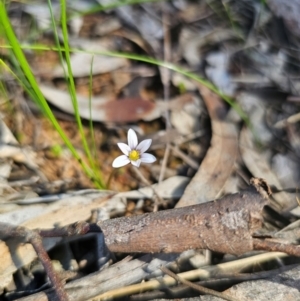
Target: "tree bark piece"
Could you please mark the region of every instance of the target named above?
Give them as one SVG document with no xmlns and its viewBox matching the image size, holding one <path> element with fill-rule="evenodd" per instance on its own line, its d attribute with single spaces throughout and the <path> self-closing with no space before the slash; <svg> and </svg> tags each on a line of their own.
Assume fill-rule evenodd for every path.
<svg viewBox="0 0 300 301">
<path fill-rule="evenodd" d="M 99 222 L 98 224 L 104 234 L 107 247 L 114 252 L 162 252 L 167 253 L 174 252 L 178 253 L 190 249 L 207 249 L 218 252 L 233 254 L 241 254 L 253 250 L 253 235 L 262 225 L 262 212 L 263 208 L 268 202 L 268 197 L 271 193 L 267 183 L 262 179 L 253 178 L 251 182 L 252 187 L 248 190 L 238 193 L 226 196 L 221 199 L 207 203 L 131 217 L 125 217 L 109 220 Z"/>
</svg>

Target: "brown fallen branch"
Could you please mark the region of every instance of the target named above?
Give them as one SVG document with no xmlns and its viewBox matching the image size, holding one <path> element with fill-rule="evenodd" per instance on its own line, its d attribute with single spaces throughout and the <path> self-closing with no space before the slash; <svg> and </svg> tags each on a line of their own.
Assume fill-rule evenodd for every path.
<svg viewBox="0 0 300 301">
<path fill-rule="evenodd" d="M 226 196 L 218 200 L 202 204 L 130 217 L 125 217 L 103 221 L 96 223 L 104 234 L 106 245 L 111 251 L 128 253 L 132 252 L 171 253 L 178 253 L 190 249 L 208 249 L 219 253 L 239 255 L 254 250 L 259 250 L 283 252 L 295 256 L 300 256 L 300 247 L 290 243 L 283 239 L 257 238 L 256 232 L 262 228 L 262 213 L 264 206 L 268 204 L 271 190 L 264 179 L 253 178 L 250 183 L 251 185 L 248 190 Z"/>
<path fill-rule="evenodd" d="M 264 250 L 274 252 L 282 252 L 286 253 L 290 255 L 299 257 L 300 255 L 300 246 L 295 245 L 287 243 L 287 242 L 282 243 L 279 241 L 273 241 L 269 239 L 261 240 L 263 239 L 254 239 L 253 242 L 253 249 L 256 250 Z"/>
<path fill-rule="evenodd" d="M 104 235 L 106 244 L 109 249 L 114 252 L 162 252 L 166 253 L 175 252 L 181 252 L 190 249 L 207 249 L 222 253 L 236 254 L 238 255 L 253 250 L 253 235 L 262 225 L 262 212 L 263 208 L 268 202 L 269 196 L 271 192 L 266 182 L 261 179 L 253 178 L 249 189 L 242 192 L 226 196 L 221 199 L 207 203 L 152 213 L 131 217 L 125 217 L 109 220 L 99 222 L 98 224 Z"/>
</svg>

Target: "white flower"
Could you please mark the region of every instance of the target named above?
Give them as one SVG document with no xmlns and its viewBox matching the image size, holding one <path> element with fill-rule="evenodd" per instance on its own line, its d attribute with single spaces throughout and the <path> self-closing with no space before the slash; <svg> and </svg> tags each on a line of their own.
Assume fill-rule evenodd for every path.
<svg viewBox="0 0 300 301">
<path fill-rule="evenodd" d="M 130 163 L 138 168 L 140 166 L 141 162 L 146 163 L 152 163 L 156 161 L 156 159 L 153 155 L 144 152 L 148 150 L 152 142 L 152 139 L 148 139 L 141 141 L 138 145 L 138 141 L 136 133 L 131 129 L 129 129 L 128 134 L 128 145 L 124 143 L 118 143 L 118 146 L 124 155 L 119 156 L 113 161 L 112 166 L 116 168 L 124 166 Z"/>
</svg>

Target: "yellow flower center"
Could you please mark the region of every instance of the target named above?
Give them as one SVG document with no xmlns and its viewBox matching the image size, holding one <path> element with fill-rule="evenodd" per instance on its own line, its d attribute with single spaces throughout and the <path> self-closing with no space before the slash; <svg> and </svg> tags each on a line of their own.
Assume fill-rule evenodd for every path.
<svg viewBox="0 0 300 301">
<path fill-rule="evenodd" d="M 140 155 L 139 151 L 135 150 L 132 150 L 129 154 L 128 156 L 130 160 L 134 161 L 138 161 L 136 160 L 140 159 Z"/>
</svg>

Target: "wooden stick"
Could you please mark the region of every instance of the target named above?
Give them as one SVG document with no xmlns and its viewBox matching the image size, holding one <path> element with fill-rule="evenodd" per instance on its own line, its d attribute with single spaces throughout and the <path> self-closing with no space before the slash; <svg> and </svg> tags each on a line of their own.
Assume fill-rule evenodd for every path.
<svg viewBox="0 0 300 301">
<path fill-rule="evenodd" d="M 50 259 L 42 243 L 42 239 L 38 232 L 38 231 L 29 229 L 21 226 L 15 226 L 0 222 L 0 232 L 1 236 L 7 236 L 19 238 L 23 238 L 27 242 L 31 243 L 37 254 L 49 278 L 54 290 L 55 300 L 60 301 L 69 301 L 68 297 L 64 289 L 64 285 L 54 270 Z"/>
<path fill-rule="evenodd" d="M 161 267 L 161 270 L 166 274 L 173 278 L 177 281 L 202 293 L 212 295 L 220 298 L 225 300 L 232 301 L 238 301 L 237 299 L 228 295 L 227 294 L 218 292 L 214 290 L 210 289 L 198 284 L 193 283 L 180 277 L 165 267 Z"/>
<path fill-rule="evenodd" d="M 253 179 L 249 190 L 227 196 L 218 200 L 202 204 L 168 210 L 131 217 L 125 217 L 102 221 L 97 224 L 104 234 L 106 244 L 109 249 L 114 252 L 122 252 L 126 253 L 130 252 L 177 253 L 190 249 L 208 249 L 216 252 L 234 254 L 238 255 L 253 250 L 253 235 L 262 225 L 262 212 L 263 208 L 268 202 L 268 197 L 270 194 L 270 190 L 266 182 L 261 179 Z"/>
</svg>

